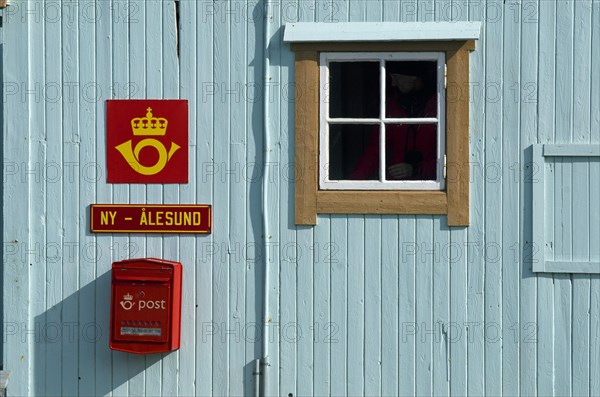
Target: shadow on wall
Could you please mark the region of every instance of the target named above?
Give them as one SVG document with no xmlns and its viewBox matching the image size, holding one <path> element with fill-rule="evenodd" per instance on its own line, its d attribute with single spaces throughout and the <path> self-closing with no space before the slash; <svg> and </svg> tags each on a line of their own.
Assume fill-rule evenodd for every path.
<svg viewBox="0 0 600 397">
<path fill-rule="evenodd" d="M 110 270 L 40 315 L 35 317 L 33 327 L 26 332 L 19 332 L 20 337 L 33 338 L 34 353 L 33 388 L 35 395 L 104 395 L 116 390 L 160 361 L 167 354 L 136 355 L 109 350 Z M 95 312 L 89 310 L 89 302 L 95 302 Z M 87 302 L 86 309 L 80 308 L 80 302 Z M 143 386 L 145 382 L 142 377 L 139 383 Z M 121 394 L 128 394 L 126 389 Z"/>
</svg>

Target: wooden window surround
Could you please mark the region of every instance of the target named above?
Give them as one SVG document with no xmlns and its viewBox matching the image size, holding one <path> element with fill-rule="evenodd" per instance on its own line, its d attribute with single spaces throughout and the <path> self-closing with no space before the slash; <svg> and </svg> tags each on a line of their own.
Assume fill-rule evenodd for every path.
<svg viewBox="0 0 600 397">
<path fill-rule="evenodd" d="M 295 77 L 296 91 L 295 114 L 295 163 L 298 171 L 295 183 L 295 223 L 301 225 L 316 225 L 317 214 L 420 214 L 447 215 L 449 226 L 469 226 L 469 53 L 475 49 L 475 40 L 456 40 L 452 41 L 384 42 L 292 42 L 291 47 L 295 54 Z M 447 72 L 446 107 L 446 189 L 441 191 L 328 190 L 319 189 L 319 77 L 319 58 L 321 52 L 445 52 Z"/>
</svg>

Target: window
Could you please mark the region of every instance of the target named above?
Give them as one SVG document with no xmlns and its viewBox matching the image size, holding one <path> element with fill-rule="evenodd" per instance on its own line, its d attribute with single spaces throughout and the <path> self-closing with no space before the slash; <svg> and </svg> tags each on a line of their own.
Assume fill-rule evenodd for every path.
<svg viewBox="0 0 600 397">
<path fill-rule="evenodd" d="M 473 22 L 425 23 L 298 23 L 286 26 L 284 41 L 292 43 L 291 49 L 295 52 L 295 159 L 297 174 L 295 181 L 295 224 L 315 225 L 319 214 L 446 214 L 449 226 L 469 226 L 469 54 L 474 48 L 482 24 Z M 418 78 L 426 86 L 417 111 L 402 109 L 390 99 L 403 84 L 415 83 Z M 417 144 L 415 136 L 427 137 Z M 400 162 L 411 166 L 392 167 Z"/>
<path fill-rule="evenodd" d="M 443 172 L 445 148 L 444 133 L 445 101 L 445 61 L 443 52 L 419 53 L 346 53 L 324 52 L 320 56 L 320 83 L 319 185 L 321 189 L 396 190 L 444 190 Z"/>
</svg>

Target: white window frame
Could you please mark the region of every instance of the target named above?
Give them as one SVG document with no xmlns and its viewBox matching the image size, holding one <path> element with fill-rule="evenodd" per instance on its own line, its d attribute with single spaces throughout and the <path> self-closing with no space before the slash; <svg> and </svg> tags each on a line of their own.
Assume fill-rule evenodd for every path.
<svg viewBox="0 0 600 397">
<path fill-rule="evenodd" d="M 445 52 L 323 52 L 320 55 L 320 83 L 319 150 L 319 188 L 323 190 L 445 190 L 444 164 L 445 154 Z M 385 61 L 437 61 L 437 117 L 429 118 L 386 118 L 386 88 Z M 385 166 L 386 162 L 385 155 L 385 124 L 403 124 L 401 123 L 422 124 L 435 124 L 437 128 L 437 159 L 436 180 L 386 180 Z M 380 113 L 379 118 L 329 118 L 329 62 L 357 62 L 359 61 L 370 61 L 379 62 L 380 70 Z M 329 124 L 380 124 L 379 180 L 329 180 L 328 170 L 329 160 Z"/>
</svg>

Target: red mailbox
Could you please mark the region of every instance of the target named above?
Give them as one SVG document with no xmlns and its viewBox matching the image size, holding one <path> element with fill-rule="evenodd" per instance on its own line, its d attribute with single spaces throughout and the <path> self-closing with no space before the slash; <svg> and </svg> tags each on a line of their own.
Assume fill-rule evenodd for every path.
<svg viewBox="0 0 600 397">
<path fill-rule="evenodd" d="M 152 258 L 126 260 L 113 263 L 112 268 L 111 308 L 110 313 L 110 349 L 140 354 L 167 352 L 178 349 L 180 344 L 181 293 L 182 279 L 182 263 Z"/>
</svg>

